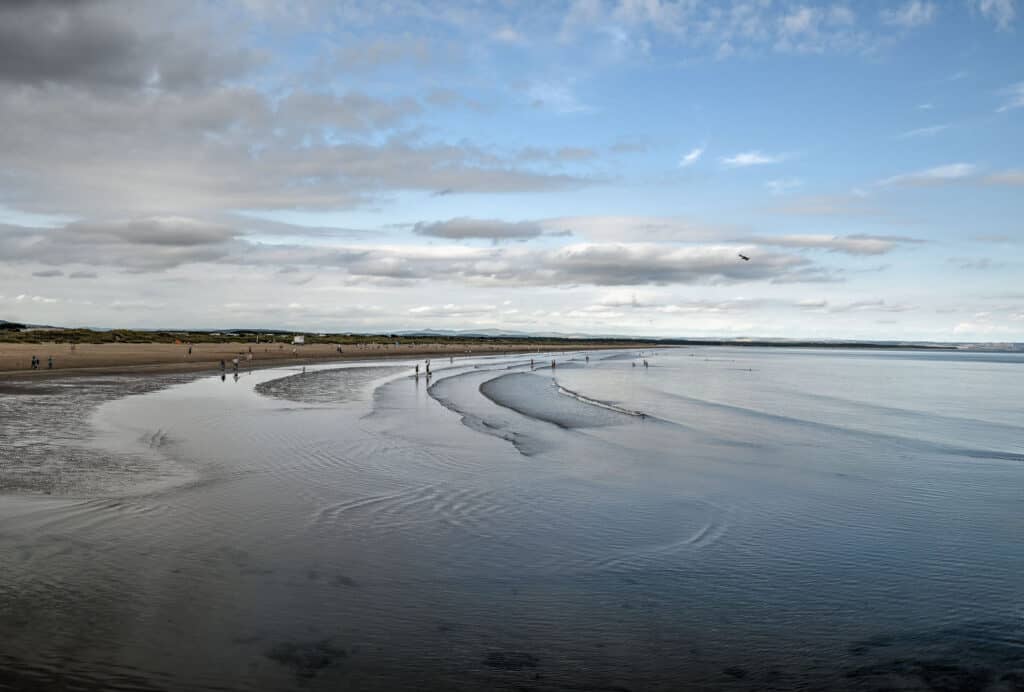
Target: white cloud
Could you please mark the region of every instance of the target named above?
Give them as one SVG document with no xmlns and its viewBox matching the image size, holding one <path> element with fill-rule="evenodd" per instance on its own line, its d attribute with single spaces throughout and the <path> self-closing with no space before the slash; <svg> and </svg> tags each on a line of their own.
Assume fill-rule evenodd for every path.
<svg viewBox="0 0 1024 692">
<path fill-rule="evenodd" d="M 1003 112 L 1014 109 L 1024 107 L 1024 80 L 1005 88 L 1000 92 L 1007 96 L 1007 101 L 997 109 L 997 112 Z"/>
<path fill-rule="evenodd" d="M 628 308 L 632 311 L 642 312 L 647 314 L 656 313 L 667 315 L 699 314 L 718 315 L 749 311 L 772 301 L 739 297 L 722 300 L 699 299 L 679 300 L 664 295 L 641 290 L 628 292 L 623 291 L 606 294 L 595 304 L 583 309 L 595 311 Z"/>
<path fill-rule="evenodd" d="M 722 164 L 729 167 L 746 167 L 758 165 L 774 164 L 783 161 L 785 157 L 781 155 L 775 155 L 765 154 L 758 150 L 738 153 L 730 157 L 723 157 L 721 160 Z"/>
<path fill-rule="evenodd" d="M 741 239 L 741 241 L 771 246 L 807 249 L 818 249 L 852 255 L 879 255 L 887 253 L 902 244 L 922 242 L 917 239 L 901 236 L 885 236 L 858 234 L 842 236 L 819 234 L 791 234 L 776 236 L 754 236 Z"/>
<path fill-rule="evenodd" d="M 682 29 L 681 24 L 684 20 L 684 14 L 687 8 L 683 4 L 666 0 L 619 0 L 618 4 L 612 14 L 612 18 L 625 24 L 647 24 L 667 33 L 676 33 Z"/>
<path fill-rule="evenodd" d="M 490 317 L 496 317 L 499 312 L 498 306 L 491 304 L 452 304 L 436 305 L 423 305 L 408 309 L 409 313 L 421 317 L 439 317 L 456 318 L 485 316 Z"/>
<path fill-rule="evenodd" d="M 907 304 L 891 304 L 881 299 L 873 300 L 862 300 L 849 303 L 831 306 L 829 312 L 904 312 L 914 310 L 915 306 Z"/>
<path fill-rule="evenodd" d="M 664 293 L 647 289 L 620 289 L 604 292 L 598 301 L 601 306 L 616 307 L 646 308 L 655 307 L 667 304 L 668 298 Z"/>
<path fill-rule="evenodd" d="M 770 180 L 765 183 L 766 188 L 774 195 L 779 196 L 787 193 L 802 186 L 804 182 L 798 178 L 790 178 L 788 179 L 780 179 Z"/>
<path fill-rule="evenodd" d="M 951 257 L 946 261 L 957 266 L 962 269 L 969 270 L 988 270 L 1000 266 L 999 263 L 995 262 L 990 258 L 986 257 Z"/>
<path fill-rule="evenodd" d="M 35 303 L 53 304 L 58 302 L 58 299 L 39 295 L 19 294 L 14 299 L 18 303 L 29 301 Z"/>
<path fill-rule="evenodd" d="M 508 222 L 495 219 L 477 219 L 465 217 L 459 217 L 445 221 L 416 223 L 413 227 L 413 232 L 419 235 L 455 240 L 476 239 L 485 239 L 497 242 L 512 240 L 526 240 L 541 236 L 545 230 L 538 222 Z"/>
<path fill-rule="evenodd" d="M 971 5 L 985 17 L 995 22 L 998 28 L 1002 30 L 1008 30 L 1015 20 L 1016 14 L 1016 5 L 1015 0 L 971 0 Z"/>
<path fill-rule="evenodd" d="M 682 157 L 679 163 L 679 167 L 687 167 L 696 163 L 701 157 L 705 150 L 705 146 L 701 146 L 691 150 L 691 151 Z"/>
<path fill-rule="evenodd" d="M 527 89 L 527 96 L 532 106 L 550 110 L 560 114 L 572 114 L 588 112 L 592 110 L 589 106 L 579 101 L 569 85 L 552 82 L 535 82 Z"/>
<path fill-rule="evenodd" d="M 4 188 L 27 211 L 71 210 L 78 216 L 143 215 L 188 215 L 223 209 L 348 208 L 366 204 L 378 195 L 399 190 L 450 190 L 461 192 L 536 190 L 574 178 L 533 167 L 519 168 L 513 160 L 460 139 L 457 143 L 426 141 L 415 135 L 395 133 L 392 128 L 420 110 L 405 99 L 381 100 L 356 93 L 338 96 L 295 91 L 280 102 L 246 87 L 224 86 L 186 94 L 130 92 L 94 93 L 66 88 L 0 89 L 0 151 L 11 181 Z"/>
<path fill-rule="evenodd" d="M 555 247 L 508 246 L 468 247 L 461 245 L 337 245 L 330 243 L 269 244 L 256 242 L 231 228 L 199 225 L 186 220 L 174 220 L 173 225 L 147 219 L 138 221 L 104 224 L 72 224 L 61 229 L 33 230 L 30 237 L 23 228 L 0 226 L 0 255 L 5 262 L 52 267 L 76 266 L 108 267 L 137 272 L 198 270 L 199 265 L 234 272 L 277 272 L 283 268 L 295 268 L 310 275 L 320 272 L 332 273 L 334 286 L 413 286 L 444 282 L 465 287 L 494 286 L 565 286 L 578 285 L 623 286 L 750 282 L 815 282 L 835 279 L 834 274 L 801 255 L 761 252 L 757 263 L 737 262 L 734 245 L 681 245 L 649 242 L 580 243 Z M 549 222 L 498 222 L 486 220 L 457 219 L 435 226 L 428 224 L 420 228 L 442 238 L 528 238 L 545 231 Z"/>
<path fill-rule="evenodd" d="M 547 219 L 541 222 L 548 233 L 554 235 L 568 231 L 593 241 L 618 241 L 627 240 L 649 242 L 697 242 L 720 241 L 736 235 L 738 231 L 736 227 L 724 224 L 717 225 L 700 223 L 679 217 L 637 216 L 579 216 Z"/>
<path fill-rule="evenodd" d="M 727 3 L 705 2 L 689 0 L 574 0 L 561 15 L 560 40 L 566 43 L 586 38 L 588 43 L 600 46 L 602 57 L 620 59 L 630 54 L 650 55 L 652 47 L 670 41 L 682 46 L 689 52 L 722 59 L 767 51 L 808 54 L 872 52 L 887 37 L 881 32 L 859 26 L 854 4 L 781 3 L 768 0 L 739 0 Z M 891 32 L 892 28 L 881 26 Z"/>
<path fill-rule="evenodd" d="M 502 43 L 515 44 L 525 43 L 525 37 L 518 31 L 510 27 L 504 27 L 494 32 L 491 36 L 493 39 Z"/>
<path fill-rule="evenodd" d="M 834 5 L 829 12 L 829 20 L 831 24 L 838 25 L 853 25 L 856 21 L 856 15 L 850 8 L 840 5 Z"/>
<path fill-rule="evenodd" d="M 869 50 L 877 39 L 856 28 L 856 15 L 847 7 L 838 5 L 827 8 L 799 5 L 791 9 L 788 13 L 774 19 L 776 28 L 773 47 L 776 51 L 787 53 L 810 54 L 822 54 L 828 52 L 861 52 Z M 768 3 L 763 3 L 762 8 L 770 7 Z"/>
<path fill-rule="evenodd" d="M 965 163 L 954 163 L 890 177 L 879 181 L 878 184 L 883 186 L 894 185 L 926 186 L 947 183 L 968 178 L 974 175 L 977 169 L 976 165 Z"/>
<path fill-rule="evenodd" d="M 924 127 L 911 130 L 904 132 L 897 136 L 897 138 L 902 139 L 933 136 L 949 128 L 948 123 L 939 125 Z"/>
<path fill-rule="evenodd" d="M 0 226 L 0 256 L 10 261 L 34 261 L 56 266 L 78 263 L 96 265 L 104 264 L 134 271 L 158 271 L 187 263 L 218 261 L 239 247 L 239 230 L 227 226 L 184 217 L 148 217 L 135 219 L 103 221 L 77 221 L 55 229 L 27 229 Z"/>
<path fill-rule="evenodd" d="M 562 22 L 559 38 L 564 42 L 572 40 L 578 31 L 585 29 L 598 23 L 604 19 L 604 11 L 601 0 L 572 0 Z"/>
<path fill-rule="evenodd" d="M 994 324 L 987 322 L 982 321 L 978 322 L 962 322 L 957 324 L 952 330 L 953 334 L 960 336 L 970 336 L 974 338 L 987 337 L 994 334 L 1007 333 L 1011 333 L 1011 331 L 1007 326 Z"/>
<path fill-rule="evenodd" d="M 882 21 L 887 24 L 907 28 L 911 28 L 931 23 L 935 17 L 937 8 L 934 3 L 921 0 L 910 0 L 897 8 L 883 9 L 880 14 Z"/>
<path fill-rule="evenodd" d="M 803 310 L 822 310 L 828 306 L 828 301 L 823 299 L 804 299 L 797 302 L 797 307 Z"/>
<path fill-rule="evenodd" d="M 811 31 L 818 20 L 817 10 L 806 6 L 801 6 L 789 14 L 782 17 L 781 22 L 782 31 L 787 34 L 796 34 L 807 33 Z"/>
</svg>

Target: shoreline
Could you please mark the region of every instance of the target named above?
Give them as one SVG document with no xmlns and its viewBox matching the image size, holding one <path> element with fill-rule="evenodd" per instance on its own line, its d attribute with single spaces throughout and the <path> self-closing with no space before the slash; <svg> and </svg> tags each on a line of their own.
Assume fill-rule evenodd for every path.
<svg viewBox="0 0 1024 692">
<path fill-rule="evenodd" d="M 239 371 L 367 360 L 405 360 L 417 358 L 468 357 L 538 353 L 622 350 L 624 345 L 595 343 L 538 345 L 496 344 L 403 344 L 399 345 L 361 344 L 346 346 L 340 354 L 333 345 L 308 345 L 276 350 L 257 344 L 234 342 L 221 344 L 195 344 L 191 358 L 187 354 L 187 346 L 174 344 L 79 344 L 73 352 L 68 344 L 0 344 L 0 384 L 48 380 L 54 378 L 99 375 L 148 375 L 220 372 L 220 360 L 227 362 L 226 372 L 232 372 L 232 358 L 239 358 Z M 32 355 L 39 355 L 41 368 L 33 370 L 29 366 Z M 626 348 L 647 349 L 665 346 L 656 344 L 636 344 Z M 51 354 L 56 367 L 48 370 L 46 361 Z M 253 359 L 247 360 L 251 346 Z"/>
</svg>

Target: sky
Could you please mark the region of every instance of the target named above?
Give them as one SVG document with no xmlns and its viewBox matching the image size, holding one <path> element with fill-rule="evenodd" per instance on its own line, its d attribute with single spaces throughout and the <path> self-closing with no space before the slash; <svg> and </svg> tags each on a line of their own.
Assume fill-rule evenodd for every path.
<svg viewBox="0 0 1024 692">
<path fill-rule="evenodd" d="M 692 337 L 1024 341 L 1024 3 L 1014 0 L 910 0 L 813 3 L 787 0 L 353 1 L 280 0 L 150 2 L 130 0 L 9 0 L 0 4 L 0 319 L 66 326 L 161 328 L 276 328 L 313 331 L 376 332 L 431 328 Z"/>
</svg>

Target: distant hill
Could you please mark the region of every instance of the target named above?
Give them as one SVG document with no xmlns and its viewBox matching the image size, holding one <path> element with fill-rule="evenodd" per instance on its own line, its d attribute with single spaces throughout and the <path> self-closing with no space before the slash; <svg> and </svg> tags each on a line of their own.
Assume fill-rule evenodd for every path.
<svg viewBox="0 0 1024 692">
<path fill-rule="evenodd" d="M 0 319 L 0 330 L 6 330 L 10 331 L 19 330 L 57 330 L 64 329 L 61 327 L 51 327 L 48 325 L 27 325 L 27 323 L 21 322 L 13 322 L 6 319 Z"/>
<path fill-rule="evenodd" d="M 405 337 L 417 337 L 480 338 L 544 338 L 567 339 L 623 339 L 648 341 L 657 340 L 653 338 L 603 334 L 568 333 L 556 332 L 527 332 L 489 328 L 477 330 L 443 330 L 431 329 L 398 331 L 393 334 Z"/>
<path fill-rule="evenodd" d="M 524 332 L 495 329 L 467 330 L 450 330 L 425 329 L 421 330 L 409 330 L 393 332 L 396 335 L 408 337 L 491 337 L 493 338 L 504 337 L 526 338 L 537 335 Z"/>
</svg>

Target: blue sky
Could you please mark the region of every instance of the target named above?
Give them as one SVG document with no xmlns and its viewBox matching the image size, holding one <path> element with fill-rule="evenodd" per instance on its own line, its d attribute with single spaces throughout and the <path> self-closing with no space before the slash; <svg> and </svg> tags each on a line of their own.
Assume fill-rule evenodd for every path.
<svg viewBox="0 0 1024 692">
<path fill-rule="evenodd" d="M 662 335 L 1024 341 L 1024 290 L 1017 279 L 1024 264 L 1024 25 L 1018 0 L 859 2 L 592 0 L 565 2 L 200 2 L 178 5 L 93 0 L 81 3 L 17 3 L 0 11 L 0 318 L 63 324 L 214 327 L 224 324 L 354 331 L 435 327 Z"/>
</svg>

